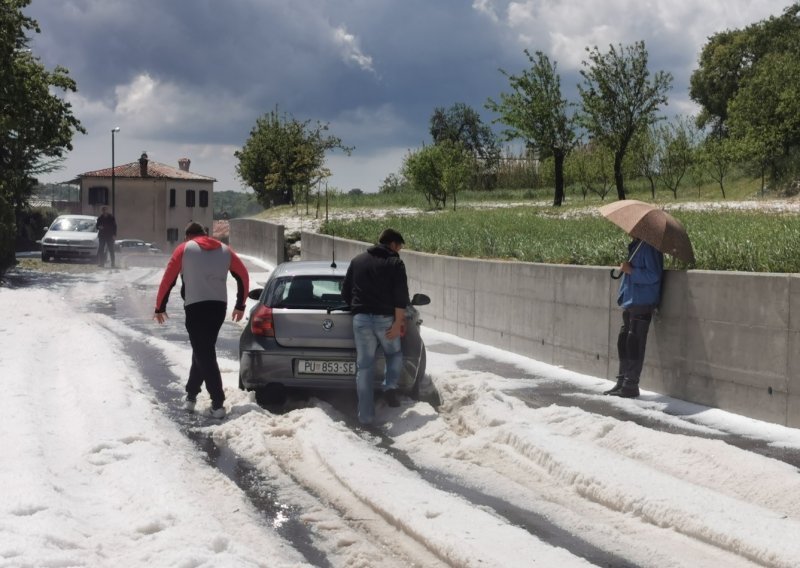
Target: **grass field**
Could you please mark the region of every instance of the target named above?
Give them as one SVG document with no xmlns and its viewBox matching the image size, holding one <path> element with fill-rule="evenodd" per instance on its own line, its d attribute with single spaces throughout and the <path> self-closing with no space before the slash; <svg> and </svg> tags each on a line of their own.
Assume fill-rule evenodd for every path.
<svg viewBox="0 0 800 568">
<path fill-rule="evenodd" d="M 348 210 L 361 211 L 360 218 L 342 219 L 339 213 L 320 228 L 320 232 L 372 243 L 382 229 L 391 226 L 403 234 L 410 250 L 465 257 L 508 259 L 532 262 L 609 266 L 622 262 L 629 237 L 597 213 L 598 206 L 617 200 L 615 192 L 604 199 L 568 192 L 566 203 L 561 207 L 552 207 L 552 190 L 465 192 L 459 196 L 456 209 L 430 210 L 423 196 L 417 193 L 351 195 L 330 197 L 328 207 L 340 213 Z M 708 184 L 696 190 L 683 189 L 676 200 L 670 192 L 660 191 L 654 201 L 644 185 L 635 186 L 627 196 L 665 206 L 685 227 L 694 246 L 697 269 L 789 273 L 800 272 L 800 208 L 791 200 L 760 194 L 760 180 L 742 178 L 726 186 L 727 199 L 723 200 L 718 185 Z M 402 208 L 418 208 L 419 214 L 380 217 L 368 214 L 370 209 L 392 210 Z M 746 199 L 752 203 L 748 209 L 729 207 L 731 203 Z M 681 263 L 666 256 L 666 266 L 673 268 L 687 268 Z M 315 214 L 317 204 L 312 201 L 308 212 Z M 301 204 L 294 210 L 304 212 L 306 207 Z M 264 217 L 279 213 L 270 209 Z M 776 200 L 786 207 L 774 207 Z"/>
</svg>

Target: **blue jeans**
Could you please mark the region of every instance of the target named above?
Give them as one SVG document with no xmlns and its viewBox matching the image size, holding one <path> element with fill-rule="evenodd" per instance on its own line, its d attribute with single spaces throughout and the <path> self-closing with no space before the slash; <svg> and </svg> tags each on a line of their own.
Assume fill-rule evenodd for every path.
<svg viewBox="0 0 800 568">
<path fill-rule="evenodd" d="M 402 372 L 403 362 L 400 337 L 389 340 L 384 336 L 394 321 L 394 316 L 388 316 L 360 313 L 353 316 L 354 337 L 357 353 L 357 368 L 356 381 L 358 400 L 358 419 L 363 424 L 370 424 L 374 418 L 374 408 L 373 389 L 375 372 L 374 368 L 377 347 L 380 343 L 383 350 L 386 364 L 383 386 L 384 391 L 396 389 Z"/>
</svg>

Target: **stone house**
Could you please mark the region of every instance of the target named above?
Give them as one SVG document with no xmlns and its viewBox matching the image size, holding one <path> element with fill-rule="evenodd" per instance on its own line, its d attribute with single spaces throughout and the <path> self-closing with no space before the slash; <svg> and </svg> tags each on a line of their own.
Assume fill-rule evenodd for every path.
<svg viewBox="0 0 800 568">
<path fill-rule="evenodd" d="M 189 170 L 190 160 L 186 158 L 179 159 L 177 168 L 150 160 L 144 152 L 138 161 L 117 166 L 109 168 L 82 173 L 74 181 L 80 185 L 80 214 L 99 216 L 104 205 L 115 215 L 118 227 L 117 239 L 134 238 L 153 243 L 165 252 L 170 252 L 183 240 L 185 226 L 192 221 L 199 223 L 210 230 L 213 224 L 213 186 L 215 178 L 194 173 Z"/>
</svg>

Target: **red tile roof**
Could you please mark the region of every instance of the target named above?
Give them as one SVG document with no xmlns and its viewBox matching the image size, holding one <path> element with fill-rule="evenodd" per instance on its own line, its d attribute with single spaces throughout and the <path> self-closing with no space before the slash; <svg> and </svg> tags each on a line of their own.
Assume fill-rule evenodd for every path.
<svg viewBox="0 0 800 568">
<path fill-rule="evenodd" d="M 215 178 L 194 173 L 151 160 L 148 160 L 147 171 L 147 178 L 154 178 L 188 180 L 217 181 Z M 113 167 L 115 177 L 120 178 L 142 178 L 140 163 L 138 161 Z M 77 176 L 78 179 L 82 178 L 91 177 L 110 178 L 112 174 L 112 168 L 108 168 L 82 173 Z"/>
</svg>

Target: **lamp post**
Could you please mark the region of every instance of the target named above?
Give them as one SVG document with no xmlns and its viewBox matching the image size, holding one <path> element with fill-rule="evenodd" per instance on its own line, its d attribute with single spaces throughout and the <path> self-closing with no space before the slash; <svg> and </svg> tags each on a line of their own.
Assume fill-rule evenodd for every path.
<svg viewBox="0 0 800 568">
<path fill-rule="evenodd" d="M 120 131 L 120 127 L 115 127 L 111 130 L 112 146 L 111 144 L 112 156 L 111 185 L 112 201 L 112 215 L 116 218 L 115 211 L 115 148 L 115 133 Z"/>
</svg>

